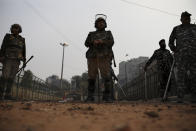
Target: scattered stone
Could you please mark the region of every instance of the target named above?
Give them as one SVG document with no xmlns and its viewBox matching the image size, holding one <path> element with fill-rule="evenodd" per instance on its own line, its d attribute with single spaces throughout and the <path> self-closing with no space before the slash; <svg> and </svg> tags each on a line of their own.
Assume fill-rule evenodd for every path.
<svg viewBox="0 0 196 131">
<path fill-rule="evenodd" d="M 153 111 L 147 111 L 143 113 L 149 116 L 149 117 L 153 117 L 154 118 L 159 117 L 158 113 L 157 113 Z"/>
<path fill-rule="evenodd" d="M 80 110 L 81 108 L 77 106 L 73 106 L 73 107 L 66 109 L 69 111 Z"/>
<path fill-rule="evenodd" d="M 170 108 L 172 107 L 168 105 L 169 106 L 167 106 L 169 110 Z"/>
<path fill-rule="evenodd" d="M 128 124 L 121 124 L 123 125 L 119 125 L 115 127 L 113 131 L 132 131 Z"/>
<path fill-rule="evenodd" d="M 13 107 L 13 105 L 11 104 L 1 104 L 0 109 L 5 110 L 11 110 Z"/>
<path fill-rule="evenodd" d="M 196 108 L 196 105 L 193 105 L 190 107 L 195 108 Z"/>
<path fill-rule="evenodd" d="M 21 109 L 27 110 L 31 110 L 32 106 L 32 104 L 30 103 L 25 103 L 24 107 Z"/>
<path fill-rule="evenodd" d="M 88 111 L 95 111 L 93 110 L 95 109 L 90 106 L 86 108 Z"/>
<path fill-rule="evenodd" d="M 159 112 L 163 110 L 164 109 L 158 108 L 157 111 Z"/>
</svg>

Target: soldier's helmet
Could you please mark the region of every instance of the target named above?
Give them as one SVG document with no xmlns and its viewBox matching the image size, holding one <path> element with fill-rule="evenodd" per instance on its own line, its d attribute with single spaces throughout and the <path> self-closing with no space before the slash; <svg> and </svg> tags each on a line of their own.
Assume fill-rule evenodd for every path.
<svg viewBox="0 0 196 131">
<path fill-rule="evenodd" d="M 11 26 L 10 30 L 12 34 L 13 32 L 12 33 L 13 28 L 18 28 L 19 29 L 19 33 L 23 32 L 22 31 L 22 27 L 18 24 L 15 24 L 11 25 Z"/>
<path fill-rule="evenodd" d="M 185 16 L 188 17 L 189 17 L 193 14 L 191 14 L 186 11 L 181 13 L 181 18 Z"/>
<path fill-rule="evenodd" d="M 97 28 L 97 26 L 98 22 L 103 21 L 105 24 L 105 29 L 107 26 L 106 20 L 107 16 L 103 14 L 96 14 L 95 19 L 95 28 Z"/>
</svg>

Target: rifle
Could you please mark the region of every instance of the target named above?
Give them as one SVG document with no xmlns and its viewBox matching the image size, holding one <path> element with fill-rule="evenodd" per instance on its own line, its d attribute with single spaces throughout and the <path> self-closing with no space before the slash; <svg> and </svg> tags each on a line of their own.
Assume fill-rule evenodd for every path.
<svg viewBox="0 0 196 131">
<path fill-rule="evenodd" d="M 167 83 L 166 87 L 163 98 L 163 101 L 166 101 L 168 89 L 169 87 L 169 85 L 171 78 L 174 67 L 175 63 L 175 59 L 173 59 L 173 62 L 171 67 L 170 72 Z"/>
<path fill-rule="evenodd" d="M 34 56 L 31 56 L 24 64 L 26 65 Z M 23 65 L 17 72 L 16 74 L 21 71 L 21 70 L 25 68 Z"/>
</svg>

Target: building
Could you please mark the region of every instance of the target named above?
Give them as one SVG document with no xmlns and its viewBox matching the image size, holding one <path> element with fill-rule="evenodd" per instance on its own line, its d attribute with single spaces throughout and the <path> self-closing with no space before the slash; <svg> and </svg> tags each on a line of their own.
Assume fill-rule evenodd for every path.
<svg viewBox="0 0 196 131">
<path fill-rule="evenodd" d="M 146 62 L 149 58 L 147 57 L 137 57 L 139 58 L 134 58 L 127 61 L 124 61 L 119 64 L 119 72 L 118 79 L 119 77 L 119 82 L 122 86 L 131 81 L 139 75 L 143 70 L 144 66 Z"/>
</svg>

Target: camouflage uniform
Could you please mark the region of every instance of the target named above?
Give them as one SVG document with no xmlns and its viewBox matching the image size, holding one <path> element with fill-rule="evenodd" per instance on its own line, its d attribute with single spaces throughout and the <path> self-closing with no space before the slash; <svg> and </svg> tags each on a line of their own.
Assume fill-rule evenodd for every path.
<svg viewBox="0 0 196 131">
<path fill-rule="evenodd" d="M 157 68 L 159 76 L 160 86 L 161 90 L 160 91 L 162 97 L 166 86 L 170 71 L 173 59 L 173 58 L 169 50 L 165 49 L 160 49 L 162 48 L 155 50 L 153 55 L 152 56 L 147 62 L 145 66 L 148 67 L 155 59 L 157 62 Z"/>
<path fill-rule="evenodd" d="M 25 40 L 22 36 L 18 35 L 19 36 L 15 36 L 12 34 L 6 34 L 3 40 L 3 41 L 0 52 L 0 57 L 3 58 L 3 68 L 1 82 L 1 95 L 3 92 L 5 88 L 6 90 L 6 95 L 10 96 L 12 84 L 13 84 L 15 76 L 19 68 L 20 63 L 20 59 L 21 60 L 25 61 L 26 55 L 25 44 Z"/>
<path fill-rule="evenodd" d="M 170 36 L 169 42 L 169 46 L 170 48 L 175 54 L 174 53 L 176 63 L 177 73 L 177 80 L 179 97 L 183 97 L 186 89 L 189 88 L 194 95 L 195 93 L 196 95 L 196 80 L 195 82 L 196 74 L 196 25 L 192 24 L 185 25 L 181 24 L 181 25 L 174 27 L 174 28 Z M 175 46 L 174 41 L 176 41 L 176 45 Z"/>
<path fill-rule="evenodd" d="M 110 79 L 111 74 L 110 71 L 110 64 L 112 57 L 112 47 L 114 43 L 113 37 L 111 31 L 107 31 L 103 30 L 104 31 L 98 31 L 90 32 L 85 42 L 85 46 L 89 48 L 86 54 L 86 56 L 88 64 L 88 71 L 89 83 L 89 87 L 88 89 L 91 96 L 94 91 L 95 87 L 95 81 L 98 73 L 98 69 L 100 70 L 101 76 L 104 80 L 105 91 L 104 94 L 109 94 L 110 92 L 110 88 L 111 84 Z M 101 45 L 95 46 L 93 43 L 94 40 L 99 40 L 100 38 L 103 42 L 103 44 Z"/>
</svg>

